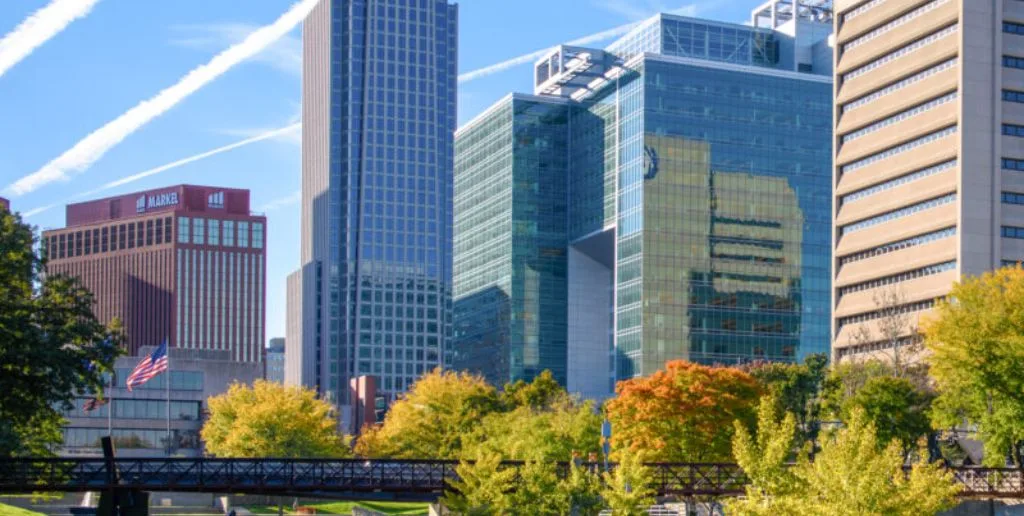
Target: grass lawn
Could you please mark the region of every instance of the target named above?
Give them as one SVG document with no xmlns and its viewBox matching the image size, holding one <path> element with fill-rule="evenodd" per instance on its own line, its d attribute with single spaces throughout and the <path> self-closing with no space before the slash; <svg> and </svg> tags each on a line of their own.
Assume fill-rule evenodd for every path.
<svg viewBox="0 0 1024 516">
<path fill-rule="evenodd" d="M 0 516 L 42 516 L 42 513 L 40 513 L 0 503 Z"/>
<path fill-rule="evenodd" d="M 380 512 L 391 515 L 408 516 L 428 515 L 428 505 L 424 503 L 396 502 L 378 502 L 364 501 L 362 502 L 331 502 L 308 504 L 303 505 L 315 508 L 318 514 L 334 514 L 349 515 L 354 507 L 359 507 Z M 277 506 L 249 506 L 248 509 L 255 514 L 277 514 Z M 285 506 L 285 514 L 292 514 L 289 506 Z"/>
</svg>

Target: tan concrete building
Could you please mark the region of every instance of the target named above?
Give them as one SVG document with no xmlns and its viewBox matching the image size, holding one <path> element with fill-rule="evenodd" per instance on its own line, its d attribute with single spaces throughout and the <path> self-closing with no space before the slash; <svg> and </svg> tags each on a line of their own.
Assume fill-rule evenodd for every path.
<svg viewBox="0 0 1024 516">
<path fill-rule="evenodd" d="M 833 355 L 838 360 L 888 352 L 900 342 L 885 331 L 885 314 L 906 319 L 901 335 L 906 337 L 961 275 L 974 275 L 1024 258 L 1024 0 L 834 0 L 836 27 L 835 60 Z"/>
</svg>

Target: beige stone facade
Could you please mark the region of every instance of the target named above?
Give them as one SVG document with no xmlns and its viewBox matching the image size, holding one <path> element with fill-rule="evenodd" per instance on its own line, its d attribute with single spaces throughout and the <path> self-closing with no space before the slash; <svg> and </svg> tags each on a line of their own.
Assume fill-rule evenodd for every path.
<svg viewBox="0 0 1024 516">
<path fill-rule="evenodd" d="M 1024 126 L 1024 93 L 1024 0 L 835 0 L 835 37 L 833 337 L 833 357 L 836 361 L 890 353 L 896 339 L 881 330 L 879 298 L 898 298 L 898 306 L 888 305 L 888 311 L 906 318 L 906 336 L 962 275 L 976 275 L 1024 257 L 1024 194 L 1024 170 Z"/>
</svg>

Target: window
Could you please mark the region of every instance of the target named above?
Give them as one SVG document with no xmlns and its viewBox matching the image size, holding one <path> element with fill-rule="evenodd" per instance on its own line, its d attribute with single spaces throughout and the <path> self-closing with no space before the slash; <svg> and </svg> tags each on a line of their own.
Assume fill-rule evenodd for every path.
<svg viewBox="0 0 1024 516">
<path fill-rule="evenodd" d="M 958 58 L 953 58 L 931 68 L 924 70 L 867 95 L 850 102 L 842 107 L 843 113 L 867 104 L 881 97 L 888 95 L 927 78 L 938 73 L 951 69 L 957 66 L 958 62 Z"/>
<path fill-rule="evenodd" d="M 259 249 L 263 248 L 263 223 L 253 223 L 252 230 L 252 247 Z"/>
<path fill-rule="evenodd" d="M 1024 205 L 1024 194 L 1013 192 L 1007 192 L 1003 191 L 1001 195 L 1001 199 L 1003 204 L 1009 204 Z"/>
<path fill-rule="evenodd" d="M 189 217 L 178 217 L 178 243 L 188 244 L 189 240 Z"/>
<path fill-rule="evenodd" d="M 842 76 L 842 81 L 848 81 L 860 76 L 919 49 L 947 36 L 958 32 L 958 25 L 953 24 L 926 37 L 898 49 L 847 73 Z"/>
<path fill-rule="evenodd" d="M 207 244 L 214 246 L 220 245 L 220 221 L 213 219 L 208 219 L 208 236 Z"/>
<path fill-rule="evenodd" d="M 1024 160 L 1011 158 L 1002 158 L 1002 168 L 1007 170 L 1011 170 L 1024 171 Z"/>
<path fill-rule="evenodd" d="M 842 136 L 842 142 L 845 143 L 882 129 L 957 99 L 959 93 L 953 92 L 942 96 L 891 116 L 855 131 Z"/>
<path fill-rule="evenodd" d="M 887 0 L 873 0 L 857 8 L 850 11 L 843 16 L 844 22 L 849 21 L 854 18 L 869 11 L 875 7 L 885 2 Z"/>
<path fill-rule="evenodd" d="M 1012 124 L 1002 124 L 1002 134 L 1008 136 L 1020 137 L 1024 137 L 1024 126 L 1020 125 Z"/>
<path fill-rule="evenodd" d="M 929 309 L 935 305 L 935 299 L 928 300 L 911 303 L 892 308 L 888 308 L 884 311 L 876 311 L 868 312 L 848 317 L 838 319 L 838 326 L 841 327 L 850 324 L 862 323 L 880 318 L 884 316 L 888 316 L 893 313 L 910 313 Z"/>
<path fill-rule="evenodd" d="M 1020 91 L 1007 89 L 1002 89 L 1002 100 L 1019 103 L 1024 103 L 1024 92 Z"/>
<path fill-rule="evenodd" d="M 238 233 L 237 237 L 238 247 L 246 248 L 249 247 L 249 222 L 238 222 Z"/>
<path fill-rule="evenodd" d="M 235 227 L 235 221 L 225 220 L 223 223 L 223 235 L 222 242 L 224 246 L 229 247 L 234 247 Z"/>
<path fill-rule="evenodd" d="M 1005 238 L 1020 239 L 1024 239 L 1024 227 L 1008 226 L 1002 226 L 1001 231 L 1001 236 Z"/>
<path fill-rule="evenodd" d="M 1003 66 L 1009 68 L 1024 69 L 1024 58 L 1013 56 L 1008 55 L 1004 55 L 1002 61 Z"/>
<path fill-rule="evenodd" d="M 1003 24 L 1003 32 L 1011 34 L 1024 35 L 1024 24 L 1017 23 L 1004 21 Z"/>
<path fill-rule="evenodd" d="M 844 287 L 839 289 L 839 295 L 841 296 L 856 292 L 898 283 L 955 269 L 956 267 L 956 260 L 942 263 L 921 268 L 852 285 Z"/>
<path fill-rule="evenodd" d="M 840 258 L 840 265 L 858 261 L 876 256 L 901 250 L 907 248 L 925 244 L 940 239 L 956 235 L 956 227 L 950 227 L 941 230 L 924 234 L 898 241 L 889 243 L 867 250 Z"/>
<path fill-rule="evenodd" d="M 192 244 L 204 244 L 204 238 L 205 220 L 200 218 L 196 218 L 193 222 L 193 237 Z"/>
<path fill-rule="evenodd" d="M 857 47 L 881 36 L 949 2 L 949 0 L 934 0 L 895 19 L 871 31 L 848 42 L 842 46 L 842 51 L 845 52 Z"/>
</svg>

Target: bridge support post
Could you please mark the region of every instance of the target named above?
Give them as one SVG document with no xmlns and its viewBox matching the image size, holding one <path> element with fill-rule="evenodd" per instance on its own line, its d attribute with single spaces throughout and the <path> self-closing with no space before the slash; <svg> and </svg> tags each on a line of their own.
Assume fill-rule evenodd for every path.
<svg viewBox="0 0 1024 516">
<path fill-rule="evenodd" d="M 109 488 L 101 492 L 99 504 L 97 511 L 97 516 L 148 516 L 149 500 L 149 493 L 138 489 L 117 487 L 121 480 L 115 460 L 115 451 L 111 438 L 108 436 L 100 438 L 107 470 L 107 483 Z"/>
</svg>

